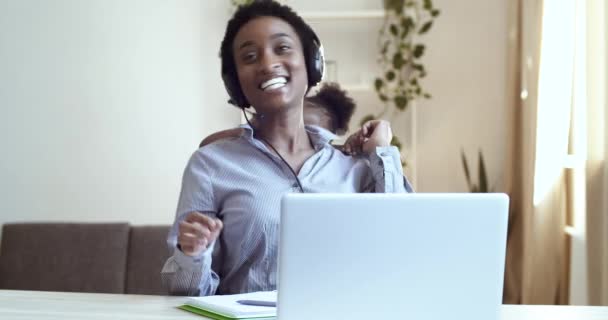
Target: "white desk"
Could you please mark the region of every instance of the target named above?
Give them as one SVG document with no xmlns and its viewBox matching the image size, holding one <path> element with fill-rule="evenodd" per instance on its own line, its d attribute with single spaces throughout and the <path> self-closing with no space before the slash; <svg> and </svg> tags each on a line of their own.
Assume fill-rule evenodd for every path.
<svg viewBox="0 0 608 320">
<path fill-rule="evenodd" d="M 167 320 L 194 319 L 200 320 L 205 318 L 174 308 L 183 302 L 185 298 L 136 295 L 49 292 L 0 290 L 0 320 L 34 320 L 49 319 L 53 320 L 88 319 L 109 319 L 113 320 L 132 319 Z M 608 307 L 543 306 L 513 305 L 504 305 L 502 309 L 501 320 L 608 320 Z"/>
</svg>

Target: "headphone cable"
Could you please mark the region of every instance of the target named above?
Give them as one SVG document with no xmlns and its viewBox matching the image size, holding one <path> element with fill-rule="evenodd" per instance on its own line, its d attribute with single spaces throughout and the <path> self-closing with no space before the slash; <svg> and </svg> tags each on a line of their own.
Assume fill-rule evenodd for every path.
<svg viewBox="0 0 608 320">
<path fill-rule="evenodd" d="M 259 136 L 256 137 L 261 140 L 267 144 L 279 157 L 282 161 L 289 169 L 294 177 L 301 192 L 301 193 L 305 193 L 305 192 L 301 183 L 295 171 L 289 164 L 282 156 L 275 147 L 271 144 L 265 139 Z M 245 111 L 245 108 L 242 108 L 243 114 L 245 118 L 246 121 L 252 129 L 255 137 L 256 135 L 255 129 L 254 127 L 249 120 Z"/>
</svg>

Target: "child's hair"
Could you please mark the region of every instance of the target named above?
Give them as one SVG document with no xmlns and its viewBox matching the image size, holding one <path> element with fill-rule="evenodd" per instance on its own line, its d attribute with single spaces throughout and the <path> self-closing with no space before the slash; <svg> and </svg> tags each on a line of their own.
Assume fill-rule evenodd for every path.
<svg viewBox="0 0 608 320">
<path fill-rule="evenodd" d="M 332 119 L 333 126 L 337 135 L 342 135 L 348 131 L 348 126 L 356 106 L 354 100 L 347 95 L 346 91 L 342 90 L 337 83 L 324 83 L 316 94 L 306 98 L 306 101 L 317 107 L 325 109 Z"/>
</svg>

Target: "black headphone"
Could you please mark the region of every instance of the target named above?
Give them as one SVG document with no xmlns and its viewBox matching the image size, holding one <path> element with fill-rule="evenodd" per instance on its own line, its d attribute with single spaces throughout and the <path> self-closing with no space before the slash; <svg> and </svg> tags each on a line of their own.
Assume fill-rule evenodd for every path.
<svg viewBox="0 0 608 320">
<path fill-rule="evenodd" d="M 324 58 L 323 47 L 319 39 L 312 29 L 306 25 L 303 27 L 306 29 L 304 33 L 311 37 L 309 45 L 303 44 L 308 80 L 308 87 L 311 88 L 315 86 L 322 81 L 324 73 Z M 234 68 L 234 61 L 222 61 L 222 79 L 230 98 L 228 102 L 242 109 L 251 107 L 241 89 L 237 74 Z M 302 39 L 303 43 L 307 39 Z"/>
</svg>

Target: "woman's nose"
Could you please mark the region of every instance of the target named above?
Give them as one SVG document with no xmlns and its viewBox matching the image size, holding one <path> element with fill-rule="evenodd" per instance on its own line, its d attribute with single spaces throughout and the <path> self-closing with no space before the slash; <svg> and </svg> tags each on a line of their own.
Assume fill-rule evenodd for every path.
<svg viewBox="0 0 608 320">
<path fill-rule="evenodd" d="M 260 60 L 259 69 L 260 72 L 265 73 L 272 73 L 276 71 L 276 69 L 280 67 L 279 59 L 274 54 L 270 53 L 265 53 Z"/>
</svg>

